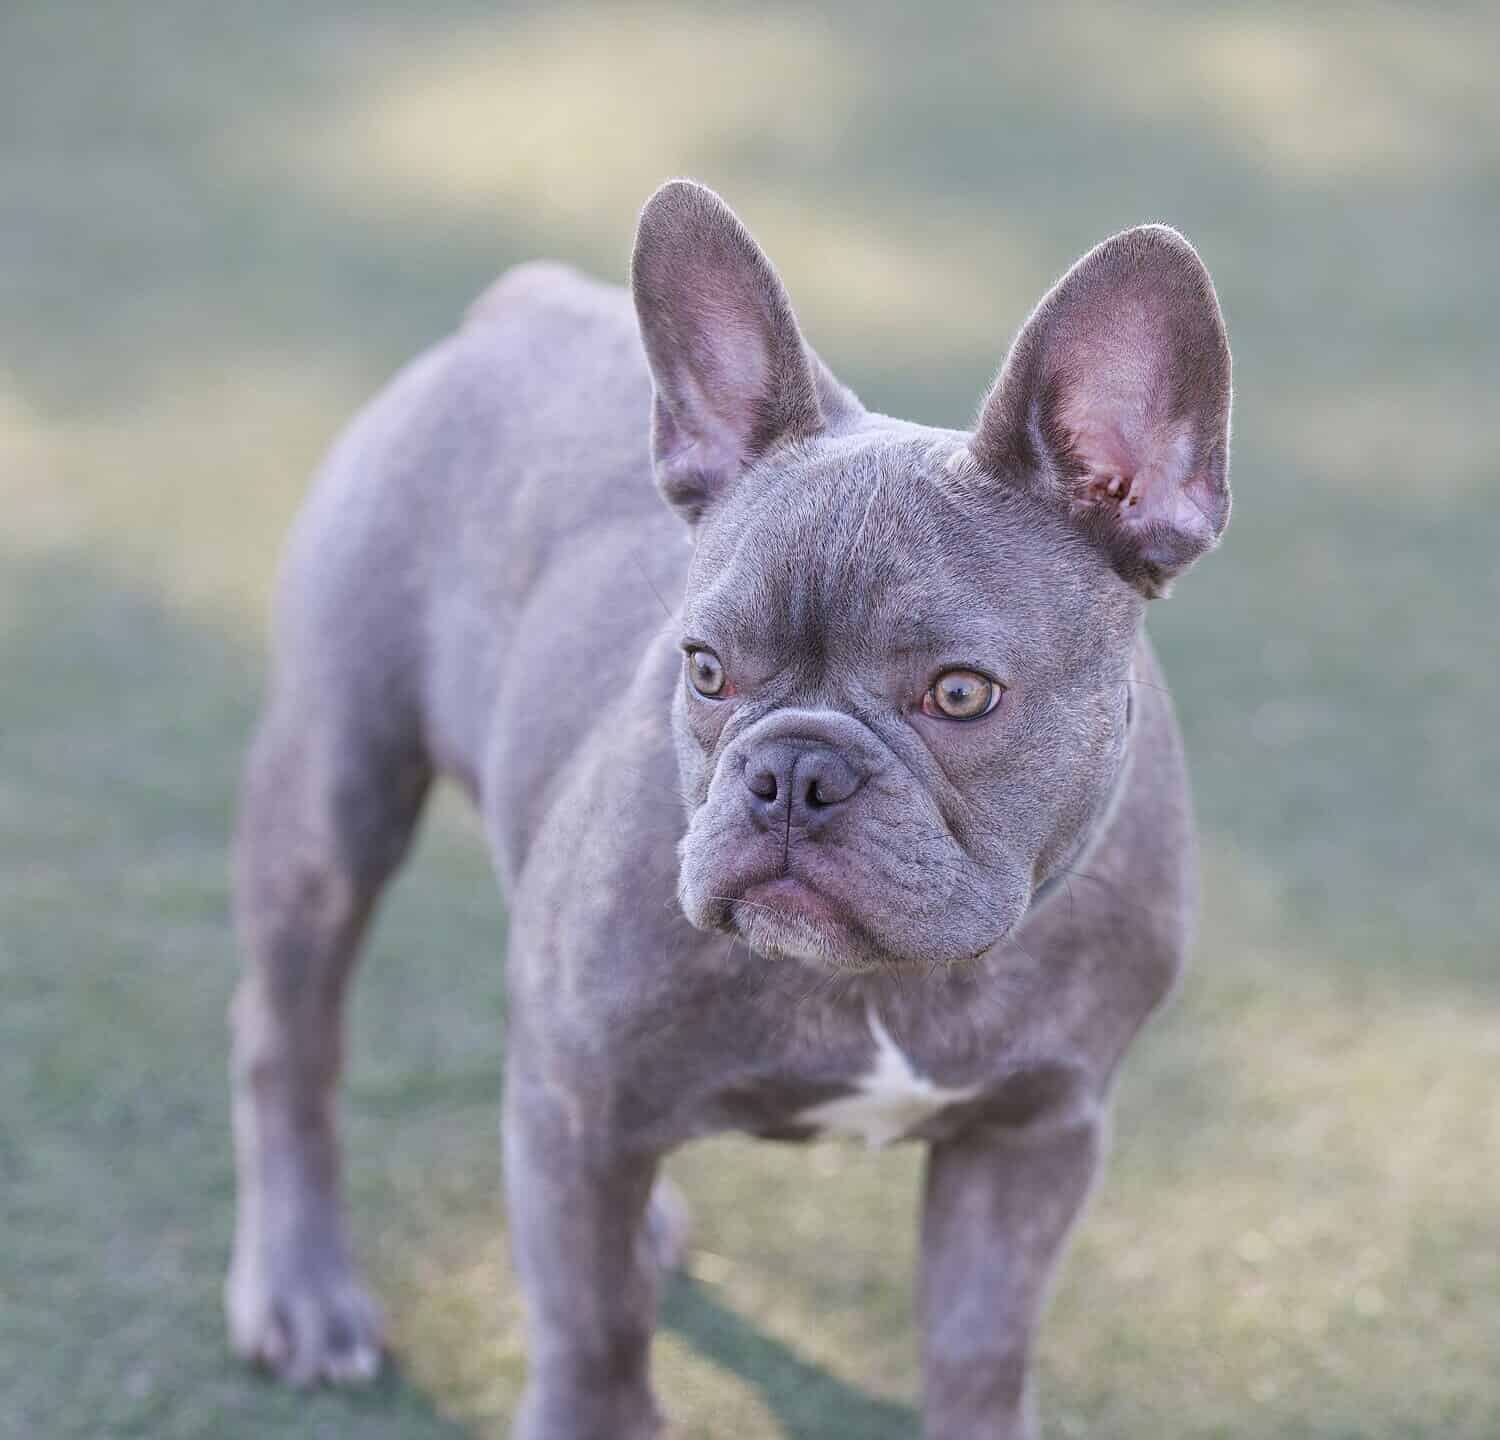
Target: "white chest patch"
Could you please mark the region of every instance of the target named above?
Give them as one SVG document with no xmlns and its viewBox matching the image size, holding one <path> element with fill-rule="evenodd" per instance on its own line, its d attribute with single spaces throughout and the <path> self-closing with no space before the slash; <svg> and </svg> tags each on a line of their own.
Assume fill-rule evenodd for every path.
<svg viewBox="0 0 1500 1440">
<path fill-rule="evenodd" d="M 873 1068 L 856 1082 L 856 1092 L 812 1107 L 798 1113 L 796 1122 L 864 1139 L 871 1146 L 880 1147 L 897 1140 L 927 1118 L 950 1105 L 972 1099 L 981 1087 L 946 1088 L 917 1073 L 873 1010 L 867 1008 L 867 1022 L 876 1046 Z"/>
</svg>

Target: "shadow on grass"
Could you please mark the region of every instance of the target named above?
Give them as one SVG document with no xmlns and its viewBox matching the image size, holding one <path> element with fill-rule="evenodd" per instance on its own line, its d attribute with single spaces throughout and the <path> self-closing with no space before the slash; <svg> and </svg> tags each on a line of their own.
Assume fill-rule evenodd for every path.
<svg viewBox="0 0 1500 1440">
<path fill-rule="evenodd" d="M 678 1334 L 701 1355 L 753 1385 L 786 1432 L 803 1440 L 827 1440 L 856 1434 L 864 1440 L 906 1440 L 916 1432 L 918 1419 L 912 1407 L 869 1395 L 805 1360 L 718 1301 L 698 1282 L 681 1275 L 674 1277 L 663 1296 L 662 1325 Z"/>
</svg>

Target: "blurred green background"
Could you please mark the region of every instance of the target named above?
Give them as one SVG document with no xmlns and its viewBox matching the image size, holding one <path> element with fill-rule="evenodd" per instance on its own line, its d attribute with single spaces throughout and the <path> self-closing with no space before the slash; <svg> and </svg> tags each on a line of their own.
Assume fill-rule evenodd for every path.
<svg viewBox="0 0 1500 1440">
<path fill-rule="evenodd" d="M 873 407 L 964 424 L 1030 304 L 1077 253 L 1124 224 L 1164 218 L 1191 235 L 1216 276 L 1236 355 L 1235 517 L 1225 546 L 1151 613 L 1192 752 L 1205 848 L 1206 909 L 1194 973 L 1126 1065 L 1113 1162 L 1062 1274 L 1039 1362 L 1049 1437 L 1490 1437 L 1500 1434 L 1500 898 L 1497 458 L 1500 454 L 1500 100 L 1495 7 L 882 4 L 502 7 L 461 3 L 55 4 L 0 10 L 0 1434 L 23 1436 L 502 1436 L 522 1375 L 517 1296 L 506 1262 L 496 1140 L 503 992 L 501 911 L 473 822 L 446 799 L 382 918 L 356 992 L 346 1129 L 359 1246 L 389 1308 L 403 1369 L 367 1395 L 295 1397 L 243 1374 L 225 1356 L 217 1295 L 232 1221 L 223 1017 L 236 963 L 228 928 L 225 854 L 236 774 L 262 682 L 263 626 L 278 545 L 317 457 L 352 409 L 508 263 L 553 254 L 621 279 L 638 205 L 663 177 L 688 172 L 724 192 L 781 265 L 812 340 Z M 908 1305 L 917 1155 L 722 1141 L 673 1162 L 699 1218 L 692 1274 L 668 1294 L 657 1370 L 679 1436 L 912 1436 L 917 1380 Z"/>
</svg>

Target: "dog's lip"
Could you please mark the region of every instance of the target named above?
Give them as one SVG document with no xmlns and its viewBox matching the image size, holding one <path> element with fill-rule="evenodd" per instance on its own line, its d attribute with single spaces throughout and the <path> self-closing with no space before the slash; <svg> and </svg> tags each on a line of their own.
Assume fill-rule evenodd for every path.
<svg viewBox="0 0 1500 1440">
<path fill-rule="evenodd" d="M 774 926 L 776 921 L 798 919 L 827 934 L 842 935 L 872 953 L 882 954 L 881 965 L 892 968 L 932 968 L 934 962 L 929 958 L 883 954 L 865 929 L 834 896 L 796 875 L 785 873 L 747 885 L 736 900 L 726 896 L 719 927 L 729 933 L 742 933 L 745 915 L 736 911 L 742 903 L 753 916 Z M 942 963 L 950 969 L 976 962 L 1004 943 L 1016 927 L 1010 926 L 997 937 L 970 955 L 946 958 Z M 877 968 L 868 962 L 854 968 Z"/>
<path fill-rule="evenodd" d="M 780 914 L 796 916 L 821 927 L 846 925 L 847 921 L 842 911 L 830 897 L 796 876 L 783 875 L 748 886 L 738 902 Z"/>
</svg>

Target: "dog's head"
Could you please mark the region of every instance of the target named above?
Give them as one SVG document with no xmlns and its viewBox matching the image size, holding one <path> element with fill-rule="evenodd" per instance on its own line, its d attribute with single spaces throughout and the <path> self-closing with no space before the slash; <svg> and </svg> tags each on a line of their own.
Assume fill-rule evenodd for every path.
<svg viewBox="0 0 1500 1440">
<path fill-rule="evenodd" d="M 681 846 L 680 902 L 695 925 L 738 930 L 756 949 L 839 966 L 954 962 L 983 953 L 1017 925 L 1038 887 L 1073 855 L 1108 802 L 1125 756 L 1130 668 L 1144 604 L 1220 537 L 1228 517 L 1229 350 L 1210 277 L 1186 240 L 1163 226 L 1118 234 L 1081 259 L 1040 303 L 1015 342 L 972 434 L 918 427 L 865 412 L 805 344 L 778 276 L 743 226 L 711 190 L 675 181 L 656 193 L 642 215 L 633 265 L 633 292 L 655 385 L 652 453 L 662 494 L 690 525 L 695 546 L 680 617 L 683 670 L 673 718 L 690 824 Z"/>
</svg>

